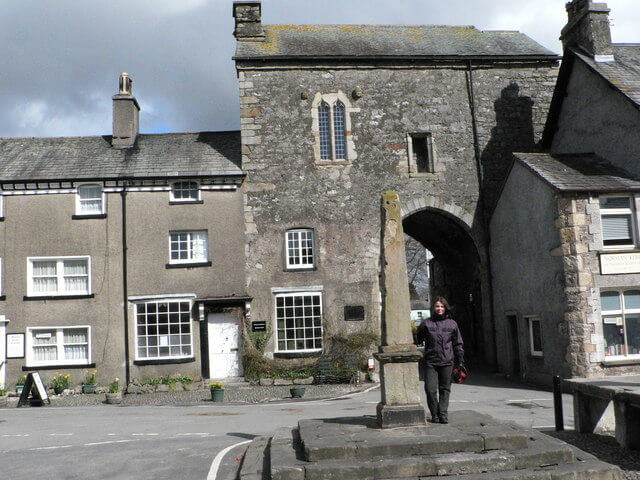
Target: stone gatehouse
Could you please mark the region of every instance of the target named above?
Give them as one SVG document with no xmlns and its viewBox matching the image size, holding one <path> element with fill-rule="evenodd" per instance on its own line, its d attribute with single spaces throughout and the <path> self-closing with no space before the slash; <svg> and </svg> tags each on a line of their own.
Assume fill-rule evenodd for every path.
<svg viewBox="0 0 640 480">
<path fill-rule="evenodd" d="M 512 151 L 535 151 L 541 136 L 556 77 L 559 57 L 519 32 L 480 31 L 469 26 L 262 25 L 260 2 L 235 2 L 234 6 L 237 46 L 235 58 L 239 81 L 241 110 L 242 165 L 247 177 L 244 185 L 247 293 L 251 298 L 250 321 L 264 322 L 273 330 L 268 352 L 283 359 L 317 355 L 335 335 L 379 330 L 380 307 L 379 276 L 380 194 L 389 188 L 398 192 L 403 202 L 404 229 L 435 255 L 434 293 L 446 295 L 455 308 L 469 355 L 495 365 L 496 349 L 492 319 L 487 219 L 512 159 Z"/>
</svg>

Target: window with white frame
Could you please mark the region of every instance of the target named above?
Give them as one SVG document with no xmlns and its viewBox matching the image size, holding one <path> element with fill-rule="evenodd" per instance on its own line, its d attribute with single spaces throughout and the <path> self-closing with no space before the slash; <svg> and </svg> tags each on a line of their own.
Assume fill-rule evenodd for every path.
<svg viewBox="0 0 640 480">
<path fill-rule="evenodd" d="M 27 365 L 32 366 L 89 364 L 91 357 L 90 326 L 71 326 L 69 327 L 27 327 Z"/>
<path fill-rule="evenodd" d="M 540 318 L 536 316 L 525 317 L 527 322 L 529 331 L 529 337 L 530 355 L 537 357 L 542 357 L 543 355 L 542 339 L 541 324 Z"/>
<path fill-rule="evenodd" d="M 191 322 L 191 302 L 187 300 L 154 300 L 136 304 L 136 359 L 142 360 L 147 359 L 167 359 L 193 357 L 192 327 Z"/>
<path fill-rule="evenodd" d="M 194 181 L 177 181 L 171 184 L 171 201 L 176 202 L 195 202 L 200 200 L 200 191 L 198 182 Z"/>
<path fill-rule="evenodd" d="M 600 297 L 601 303 L 601 315 L 602 315 L 605 357 L 622 357 L 635 356 L 640 358 L 640 290 L 636 289 L 620 290 L 601 291 Z"/>
<path fill-rule="evenodd" d="M 604 196 L 599 198 L 603 240 L 603 246 L 606 248 L 633 248 L 636 243 L 635 234 L 636 228 L 634 218 L 633 199 L 629 196 Z"/>
<path fill-rule="evenodd" d="M 317 351 L 322 349 L 322 294 L 318 292 L 279 293 L 275 296 L 277 347 L 277 352 L 294 352 Z"/>
<path fill-rule="evenodd" d="M 181 232 L 174 232 L 170 233 L 169 243 L 170 253 L 170 263 L 202 263 L 208 261 L 208 236 L 207 231 L 185 231 Z"/>
<path fill-rule="evenodd" d="M 311 229 L 294 229 L 286 231 L 286 267 L 289 269 L 302 269 L 314 267 L 314 231 Z"/>
<path fill-rule="evenodd" d="M 36 257 L 28 258 L 28 283 L 27 290 L 29 296 L 72 295 L 90 295 L 90 256 L 81 257 Z"/>
<path fill-rule="evenodd" d="M 76 215 L 98 215 L 106 213 L 104 192 L 101 185 L 97 184 L 85 184 L 77 186 L 76 205 Z"/>
</svg>

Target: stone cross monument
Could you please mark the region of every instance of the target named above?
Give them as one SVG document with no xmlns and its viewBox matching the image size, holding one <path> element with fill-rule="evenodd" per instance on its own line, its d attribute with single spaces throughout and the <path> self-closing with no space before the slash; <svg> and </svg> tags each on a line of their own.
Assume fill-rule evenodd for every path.
<svg viewBox="0 0 640 480">
<path fill-rule="evenodd" d="M 386 191 L 382 197 L 382 234 L 381 257 L 382 270 L 381 287 L 383 305 L 382 320 L 382 339 L 378 353 L 373 355 L 380 362 L 381 376 L 381 401 L 377 406 L 377 416 L 379 425 L 383 428 L 425 424 L 425 412 L 420 400 L 418 362 L 421 356 L 413 342 L 410 325 L 410 301 L 407 274 L 404 239 L 400 202 L 398 194 L 393 191 Z"/>
</svg>

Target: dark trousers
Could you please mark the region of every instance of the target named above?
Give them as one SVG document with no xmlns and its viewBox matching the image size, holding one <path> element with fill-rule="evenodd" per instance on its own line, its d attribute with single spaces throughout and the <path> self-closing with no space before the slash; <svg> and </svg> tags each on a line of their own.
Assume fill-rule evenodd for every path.
<svg viewBox="0 0 640 480">
<path fill-rule="evenodd" d="M 453 365 L 443 366 L 435 366 L 425 365 L 425 390 L 427 398 L 427 405 L 430 412 L 431 416 L 437 419 L 439 418 L 448 419 L 448 409 L 451 386 Z"/>
</svg>

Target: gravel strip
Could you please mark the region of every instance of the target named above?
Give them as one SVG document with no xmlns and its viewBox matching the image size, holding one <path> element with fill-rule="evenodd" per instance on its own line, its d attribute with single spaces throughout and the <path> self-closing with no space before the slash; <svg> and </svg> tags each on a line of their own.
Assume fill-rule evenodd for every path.
<svg viewBox="0 0 640 480">
<path fill-rule="evenodd" d="M 252 404 L 279 401 L 302 402 L 306 400 L 328 398 L 362 391 L 374 384 L 351 385 L 343 384 L 307 385 L 303 399 L 291 399 L 290 386 L 257 386 L 246 383 L 225 386 L 224 404 Z M 188 406 L 212 404 L 209 388 L 184 391 L 146 393 L 124 395 L 120 406 L 163 406 L 167 405 Z M 105 404 L 105 394 L 98 393 L 96 394 L 76 394 L 50 395 L 51 406 L 85 406 Z M 9 399 L 8 407 L 14 407 L 17 403 L 17 397 Z"/>
<path fill-rule="evenodd" d="M 545 434 L 564 441 L 571 444 L 603 461 L 617 466 L 621 468 L 624 480 L 640 480 L 640 451 L 631 450 L 627 450 L 620 447 L 613 436 L 597 434 L 582 433 L 574 431 L 564 431 L 560 432 L 552 431 L 544 431 Z"/>
</svg>

